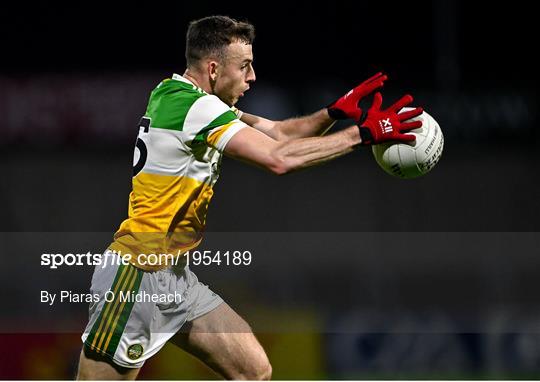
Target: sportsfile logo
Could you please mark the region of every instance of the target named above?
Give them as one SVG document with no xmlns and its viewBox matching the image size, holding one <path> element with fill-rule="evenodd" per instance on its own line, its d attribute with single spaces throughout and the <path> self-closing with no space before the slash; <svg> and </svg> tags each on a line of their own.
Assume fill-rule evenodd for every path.
<svg viewBox="0 0 540 382">
<path fill-rule="evenodd" d="M 388 119 L 379 120 L 379 125 L 384 135 L 392 132 L 393 131 L 393 127 L 390 121 L 390 118 L 386 118 Z"/>
</svg>

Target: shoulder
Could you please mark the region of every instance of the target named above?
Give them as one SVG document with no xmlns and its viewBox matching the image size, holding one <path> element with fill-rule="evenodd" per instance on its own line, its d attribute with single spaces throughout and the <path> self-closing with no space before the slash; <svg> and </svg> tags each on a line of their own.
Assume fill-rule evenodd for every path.
<svg viewBox="0 0 540 382">
<path fill-rule="evenodd" d="M 190 106 L 186 116 L 186 120 L 190 126 L 191 125 L 198 129 L 205 127 L 209 127 L 211 128 L 228 123 L 238 118 L 237 115 L 232 109 L 232 108 L 215 95 L 203 92 L 204 94 L 196 99 Z"/>
<path fill-rule="evenodd" d="M 190 114 L 193 113 L 199 116 L 213 116 L 215 117 L 227 112 L 234 114 L 229 106 L 219 99 L 216 95 L 206 94 L 198 98 L 194 101 L 190 110 Z"/>
</svg>

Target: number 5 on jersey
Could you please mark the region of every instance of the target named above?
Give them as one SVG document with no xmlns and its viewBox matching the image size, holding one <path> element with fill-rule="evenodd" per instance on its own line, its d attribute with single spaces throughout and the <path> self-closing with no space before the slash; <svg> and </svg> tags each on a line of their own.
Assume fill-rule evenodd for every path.
<svg viewBox="0 0 540 382">
<path fill-rule="evenodd" d="M 151 123 L 151 119 L 143 116 L 140 121 L 139 126 L 139 136 L 137 137 L 133 163 L 133 178 L 141 171 L 145 164 L 147 159 L 147 148 L 143 140 L 140 138 L 142 134 L 145 134 L 149 132 L 150 125 Z"/>
</svg>

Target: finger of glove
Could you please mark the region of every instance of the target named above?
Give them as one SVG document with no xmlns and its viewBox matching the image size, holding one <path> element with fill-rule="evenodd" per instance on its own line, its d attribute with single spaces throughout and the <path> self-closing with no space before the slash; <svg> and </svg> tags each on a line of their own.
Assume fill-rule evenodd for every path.
<svg viewBox="0 0 540 382">
<path fill-rule="evenodd" d="M 359 103 L 362 99 L 362 98 L 366 97 L 384 85 L 384 82 L 387 78 L 386 74 L 382 76 L 378 77 L 373 80 L 369 81 L 369 80 L 361 84 L 354 89 L 353 92 L 352 98 Z"/>
<path fill-rule="evenodd" d="M 416 138 L 415 135 L 409 134 L 396 134 L 394 139 L 403 142 L 410 142 L 415 141 Z"/>
<path fill-rule="evenodd" d="M 378 93 L 375 93 L 372 104 L 369 110 L 374 111 L 379 111 L 381 107 L 382 103 L 382 95 L 380 92 L 376 92 Z"/>
<path fill-rule="evenodd" d="M 419 107 L 412 110 L 409 110 L 402 113 L 399 113 L 399 119 L 402 121 L 408 120 L 412 118 L 416 117 L 422 114 L 423 113 L 423 109 L 420 107 Z"/>
<path fill-rule="evenodd" d="M 379 79 L 380 77 L 384 77 L 383 81 L 387 79 L 387 76 L 382 73 L 383 72 L 379 72 L 377 73 L 368 79 L 363 82 L 362 84 L 368 84 L 374 81 Z"/>
<path fill-rule="evenodd" d="M 402 123 L 399 129 L 400 132 L 408 131 L 413 129 L 417 129 L 422 127 L 422 122 L 420 121 L 414 121 L 412 122 L 406 123 Z"/>
<path fill-rule="evenodd" d="M 384 76 L 379 79 L 368 84 L 366 84 L 363 90 L 363 96 L 366 96 L 370 94 L 374 91 L 382 87 L 383 87 L 386 76 Z"/>
<path fill-rule="evenodd" d="M 375 91 L 380 88 L 384 86 L 384 80 L 387 76 L 383 76 L 381 79 L 366 85 L 362 85 L 361 84 L 362 88 L 355 92 L 355 96 L 354 99 L 356 100 L 358 109 L 359 108 L 361 108 L 361 102 Z"/>
<path fill-rule="evenodd" d="M 398 112 L 404 107 L 411 103 L 413 101 L 413 97 L 411 95 L 407 94 L 387 109 L 387 111 Z"/>
</svg>

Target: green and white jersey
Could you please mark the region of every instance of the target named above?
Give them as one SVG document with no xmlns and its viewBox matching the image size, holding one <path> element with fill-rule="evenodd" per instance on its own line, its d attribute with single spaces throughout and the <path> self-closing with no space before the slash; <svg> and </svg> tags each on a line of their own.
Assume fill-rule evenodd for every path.
<svg viewBox="0 0 540 382">
<path fill-rule="evenodd" d="M 129 203 L 129 214 L 115 235 L 111 249 L 132 255 L 132 264 L 146 270 L 164 269 L 169 264 L 161 262 L 153 267 L 136 260 L 139 254 L 179 254 L 195 247 L 200 243 L 206 222 L 207 209 L 213 193 L 212 187 L 218 179 L 223 150 L 231 138 L 246 125 L 238 119 L 234 110 L 214 95 L 208 94 L 180 75 L 175 74 L 171 79 L 165 79 L 152 91 L 145 115 L 141 120 L 134 156 L 134 173 Z"/>
</svg>

